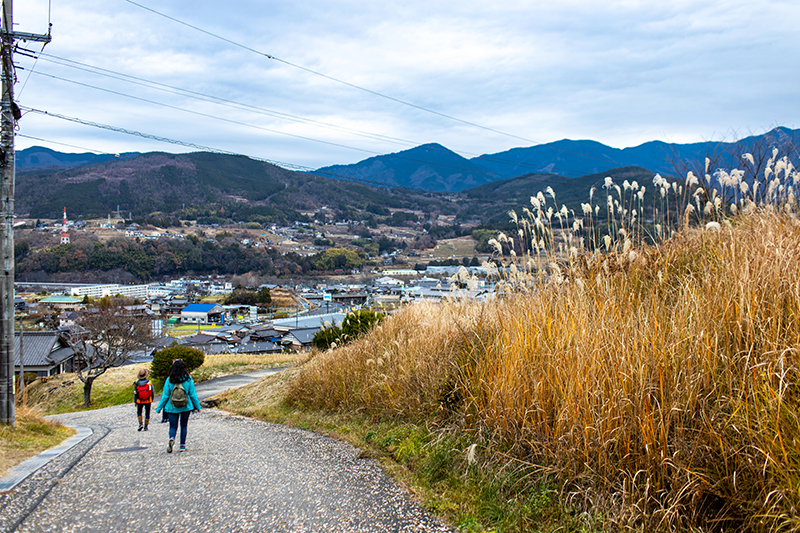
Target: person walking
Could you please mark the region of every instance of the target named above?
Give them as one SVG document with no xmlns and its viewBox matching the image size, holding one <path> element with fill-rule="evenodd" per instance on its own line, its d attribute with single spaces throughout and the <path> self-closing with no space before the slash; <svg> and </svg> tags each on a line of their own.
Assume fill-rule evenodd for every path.
<svg viewBox="0 0 800 533">
<path fill-rule="evenodd" d="M 169 438 L 167 453 L 172 453 L 178 426 L 180 423 L 180 452 L 185 451 L 189 415 L 193 412 L 198 412 L 202 409 L 196 391 L 195 386 L 183 360 L 177 358 L 173 363 L 163 389 L 160 402 L 155 412 L 160 413 L 163 408 L 169 417 Z"/>
<path fill-rule="evenodd" d="M 137 415 L 139 424 L 138 431 L 148 431 L 151 407 L 154 397 L 154 389 L 150 380 L 148 379 L 149 371 L 143 368 L 139 370 L 137 381 L 133 383 L 134 391 L 134 402 L 137 408 Z M 144 410 L 144 422 L 142 414 Z"/>
</svg>

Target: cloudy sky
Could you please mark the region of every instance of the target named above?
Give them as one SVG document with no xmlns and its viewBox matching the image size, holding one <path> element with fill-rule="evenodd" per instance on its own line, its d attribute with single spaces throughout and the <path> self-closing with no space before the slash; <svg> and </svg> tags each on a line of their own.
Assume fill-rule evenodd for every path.
<svg viewBox="0 0 800 533">
<path fill-rule="evenodd" d="M 66 120 L 55 115 L 175 141 L 305 167 L 344 164 L 430 142 L 439 143 L 467 157 L 564 139 L 592 139 L 621 149 L 653 140 L 682 143 L 734 139 L 780 126 L 800 128 L 800 30 L 800 2 L 769 0 L 575 0 L 543 1 L 415 0 L 368 2 L 362 0 L 288 1 L 256 0 L 17 0 L 14 4 L 15 31 L 44 34 L 52 22 L 52 41 L 37 60 L 18 53 L 17 103 L 28 111 L 19 122 L 17 150 L 38 144 L 64 152 L 191 151 L 196 149 Z M 29 42 L 20 45 L 38 54 L 42 44 Z"/>
</svg>

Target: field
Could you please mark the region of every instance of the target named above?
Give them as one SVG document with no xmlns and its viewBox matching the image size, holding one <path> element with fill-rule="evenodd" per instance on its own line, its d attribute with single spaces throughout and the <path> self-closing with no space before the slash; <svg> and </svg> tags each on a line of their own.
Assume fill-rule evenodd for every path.
<svg viewBox="0 0 800 533">
<path fill-rule="evenodd" d="M 433 253 L 435 259 L 445 259 L 453 257 L 459 259 L 465 257 L 470 258 L 475 255 L 475 241 L 469 237 L 458 238 L 439 241 Z"/>
</svg>

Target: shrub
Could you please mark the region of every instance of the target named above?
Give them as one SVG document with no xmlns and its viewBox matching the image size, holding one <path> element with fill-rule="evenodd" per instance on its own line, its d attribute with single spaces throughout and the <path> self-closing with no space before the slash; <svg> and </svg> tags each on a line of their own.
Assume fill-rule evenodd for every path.
<svg viewBox="0 0 800 533">
<path fill-rule="evenodd" d="M 341 343 L 342 330 L 336 326 L 332 326 L 318 332 L 312 339 L 312 346 L 320 350 L 326 350 L 330 348 L 332 344 L 336 343 L 339 346 Z"/>
<path fill-rule="evenodd" d="M 181 359 L 185 362 L 187 369 L 190 373 L 203 364 L 206 355 L 201 351 L 195 348 L 174 344 L 170 347 L 153 353 L 153 360 L 151 364 L 151 377 L 154 381 L 165 382 L 169 374 L 174 359 Z"/>
<path fill-rule="evenodd" d="M 386 315 L 367 309 L 354 311 L 347 314 L 342 323 L 342 331 L 349 341 L 367 332 L 384 319 Z"/>
</svg>

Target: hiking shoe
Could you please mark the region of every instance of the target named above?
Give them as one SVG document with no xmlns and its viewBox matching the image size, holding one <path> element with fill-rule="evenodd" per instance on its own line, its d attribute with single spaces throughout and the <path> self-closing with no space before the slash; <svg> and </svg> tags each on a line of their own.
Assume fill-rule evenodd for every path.
<svg viewBox="0 0 800 533">
<path fill-rule="evenodd" d="M 144 427 L 143 424 L 140 424 L 138 427 L 138 431 L 142 431 Z"/>
<path fill-rule="evenodd" d="M 169 439 L 169 441 L 167 449 L 167 453 L 172 453 L 173 449 L 174 441 L 174 439 Z"/>
<path fill-rule="evenodd" d="M 148 431 L 148 426 L 144 426 L 143 429 L 143 431 Z"/>
<path fill-rule="evenodd" d="M 181 447 L 180 445 L 179 452 L 185 452 L 186 450 L 186 449 L 185 445 L 182 445 Z"/>
</svg>

